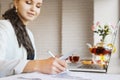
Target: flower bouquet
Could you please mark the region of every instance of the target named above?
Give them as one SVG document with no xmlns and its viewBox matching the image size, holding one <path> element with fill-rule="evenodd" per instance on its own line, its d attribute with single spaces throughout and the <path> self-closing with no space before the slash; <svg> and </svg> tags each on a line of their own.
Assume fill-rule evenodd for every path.
<svg viewBox="0 0 120 80">
<path fill-rule="evenodd" d="M 92 30 L 96 35 L 97 33 L 97 36 L 101 37 L 100 42 L 105 42 L 106 37 L 113 34 L 115 29 L 115 27 L 113 25 L 109 24 L 102 24 L 99 22 L 98 22 L 92 26 Z"/>
</svg>

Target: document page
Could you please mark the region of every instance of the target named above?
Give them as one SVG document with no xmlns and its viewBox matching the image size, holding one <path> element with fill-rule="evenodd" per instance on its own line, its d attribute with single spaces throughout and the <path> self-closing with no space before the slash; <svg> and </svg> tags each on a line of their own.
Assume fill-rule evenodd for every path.
<svg viewBox="0 0 120 80">
<path fill-rule="evenodd" d="M 39 73 L 38 72 L 22 74 L 11 76 L 3 78 L 0 78 L 0 80 L 120 80 L 120 74 L 113 74 L 99 73 L 94 73 L 80 72 L 75 72 L 67 71 L 59 74 L 51 75 Z"/>
<path fill-rule="evenodd" d="M 90 79 L 89 79 L 77 76 L 72 75 L 71 76 L 69 72 L 65 72 L 58 74 L 51 75 L 43 74 L 35 72 L 36 73 L 30 73 L 17 75 L 9 77 L 4 78 L 0 78 L 0 80 L 92 80 Z"/>
</svg>

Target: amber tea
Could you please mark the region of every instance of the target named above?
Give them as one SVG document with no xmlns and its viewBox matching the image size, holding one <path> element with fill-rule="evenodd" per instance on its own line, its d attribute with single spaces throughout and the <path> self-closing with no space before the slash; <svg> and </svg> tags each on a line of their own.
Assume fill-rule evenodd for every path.
<svg viewBox="0 0 120 80">
<path fill-rule="evenodd" d="M 73 63 L 75 63 L 79 61 L 80 57 L 78 56 L 69 56 L 69 60 Z"/>
<path fill-rule="evenodd" d="M 90 48 L 90 52 L 97 55 L 101 55 L 102 54 L 103 55 L 107 54 L 111 54 L 111 49 L 109 49 L 102 47 L 92 47 L 94 48 Z"/>
</svg>

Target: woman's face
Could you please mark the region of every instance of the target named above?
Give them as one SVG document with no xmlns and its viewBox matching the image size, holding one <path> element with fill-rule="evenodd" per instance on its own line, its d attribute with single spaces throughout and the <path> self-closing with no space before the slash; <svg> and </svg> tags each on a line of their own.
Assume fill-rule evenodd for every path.
<svg viewBox="0 0 120 80">
<path fill-rule="evenodd" d="M 14 0 L 14 4 L 18 14 L 20 18 L 23 22 L 25 25 L 30 21 L 34 20 L 37 16 L 38 18 L 38 16 L 40 13 L 40 9 L 42 5 L 42 0 Z"/>
</svg>

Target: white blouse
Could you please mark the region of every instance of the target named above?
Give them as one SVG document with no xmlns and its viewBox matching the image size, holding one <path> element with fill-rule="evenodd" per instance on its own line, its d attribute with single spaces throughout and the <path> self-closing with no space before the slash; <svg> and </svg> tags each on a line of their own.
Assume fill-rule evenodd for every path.
<svg viewBox="0 0 120 80">
<path fill-rule="evenodd" d="M 25 48 L 23 46 L 19 47 L 16 35 L 12 26 L 9 20 L 0 20 L 0 77 L 7 76 L 9 75 L 22 73 L 22 72 L 24 68 L 28 62 L 30 60 L 27 60 L 27 54 Z M 35 47 L 33 35 L 29 29 L 27 27 L 27 31 L 30 38 L 32 42 L 34 49 L 36 48 Z M 35 49 L 35 54 L 36 54 L 36 50 Z"/>
</svg>

